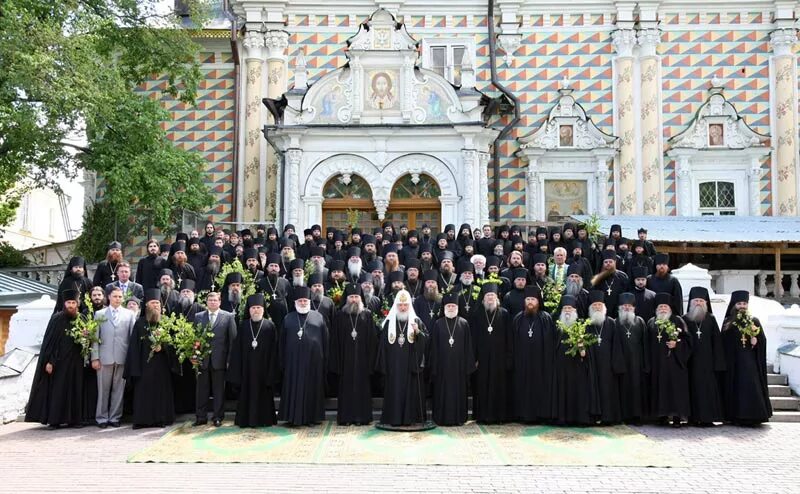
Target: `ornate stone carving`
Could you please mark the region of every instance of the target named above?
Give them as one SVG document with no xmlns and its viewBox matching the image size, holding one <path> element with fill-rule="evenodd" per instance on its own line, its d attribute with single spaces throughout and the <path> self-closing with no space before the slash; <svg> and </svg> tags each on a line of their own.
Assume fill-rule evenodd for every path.
<svg viewBox="0 0 800 494">
<path fill-rule="evenodd" d="M 296 199 L 299 195 L 299 170 L 302 159 L 303 153 L 301 149 L 293 148 L 286 151 L 287 176 L 286 193 L 289 199 L 286 203 L 288 206 L 287 217 L 289 222 L 295 224 L 299 222 L 298 213 L 298 202 Z"/>
<path fill-rule="evenodd" d="M 245 60 L 256 60 L 263 61 L 265 57 L 264 52 L 265 43 L 264 34 L 255 30 L 248 30 L 245 34 L 243 45 L 245 49 Z"/>
<path fill-rule="evenodd" d="M 636 44 L 636 32 L 632 29 L 619 29 L 612 32 L 612 44 L 618 56 L 625 57 L 629 57 L 633 55 L 633 49 Z"/>
<path fill-rule="evenodd" d="M 267 58 L 269 60 L 276 60 L 285 61 L 287 57 L 286 51 L 287 51 L 289 36 L 288 32 L 280 30 L 271 30 L 266 35 L 265 40 L 266 38 Z"/>
<path fill-rule="evenodd" d="M 797 43 L 797 34 L 795 28 L 781 28 L 770 33 L 770 40 L 769 44 L 776 56 L 792 56 L 792 50 L 795 43 Z"/>
</svg>

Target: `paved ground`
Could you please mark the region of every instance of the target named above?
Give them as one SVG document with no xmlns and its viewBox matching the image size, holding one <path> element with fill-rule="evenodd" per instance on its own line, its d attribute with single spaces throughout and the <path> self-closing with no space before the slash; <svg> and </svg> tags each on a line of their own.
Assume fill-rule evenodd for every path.
<svg viewBox="0 0 800 494">
<path fill-rule="evenodd" d="M 95 428 L 49 431 L 35 424 L 13 423 L 0 427 L 0 489 L 2 493 L 44 492 L 118 493 L 138 491 L 159 492 L 212 492 L 216 494 L 235 491 L 280 492 L 296 491 L 320 493 L 329 492 L 446 492 L 450 493 L 493 492 L 589 492 L 593 493 L 648 492 L 693 493 L 716 492 L 800 493 L 800 424 L 771 423 L 758 429 L 743 429 L 725 426 L 711 429 L 684 428 L 677 430 L 652 426 L 636 427 L 640 431 L 682 457 L 691 466 L 677 469 L 614 467 L 455 467 L 432 466 L 396 467 L 368 465 L 342 466 L 308 465 L 130 464 L 125 463 L 127 456 L 154 441 L 163 433 L 159 430 L 133 430 L 129 427 L 101 430 Z"/>
</svg>

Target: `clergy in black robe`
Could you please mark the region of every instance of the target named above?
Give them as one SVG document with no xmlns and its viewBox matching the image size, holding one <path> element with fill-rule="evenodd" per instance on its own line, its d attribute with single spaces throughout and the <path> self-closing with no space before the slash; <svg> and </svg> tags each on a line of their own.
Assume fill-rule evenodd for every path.
<svg viewBox="0 0 800 494">
<path fill-rule="evenodd" d="M 725 357 L 722 345 L 722 336 L 712 310 L 708 290 L 702 287 L 693 287 L 690 291 L 687 309 L 683 318 L 687 326 L 688 336 L 692 341 L 692 351 L 689 362 L 691 414 L 689 420 L 692 424 L 706 426 L 723 421 L 724 416 L 719 382 L 725 371 Z"/>
<path fill-rule="evenodd" d="M 134 326 L 128 348 L 124 377 L 133 383 L 133 409 L 132 422 L 135 429 L 146 427 L 163 427 L 173 423 L 175 418 L 171 373 L 179 371 L 178 361 L 171 345 L 152 347 L 149 337 L 159 326 L 162 315 L 161 294 L 158 289 L 146 289 L 145 294 L 146 302 L 143 315 L 139 318 Z"/>
<path fill-rule="evenodd" d="M 425 283 L 423 291 L 419 297 L 413 299 L 413 306 L 415 313 L 419 319 L 421 319 L 426 328 L 432 328 L 434 324 L 442 315 L 442 297 L 439 292 L 438 288 L 436 271 L 426 271 L 424 277 Z"/>
<path fill-rule="evenodd" d="M 570 295 L 575 297 L 575 307 L 577 311 L 579 319 L 583 319 L 588 317 L 589 298 L 589 291 L 584 288 L 584 281 L 580 274 L 580 267 L 576 265 L 570 265 L 568 268 L 568 274 L 563 293 L 563 295 Z M 552 315 L 556 320 L 561 316 L 557 309 Z"/>
<path fill-rule="evenodd" d="M 197 238 L 190 238 L 187 244 L 187 260 L 194 270 L 196 277 L 195 281 L 200 282 L 206 265 L 208 255 L 206 246 Z"/>
<path fill-rule="evenodd" d="M 188 262 L 188 258 L 186 252 L 186 241 L 180 240 L 173 243 L 170 250 L 169 264 L 168 266 L 173 272 L 176 283 L 179 286 L 183 279 L 191 279 L 196 281 L 197 277 L 193 266 Z"/>
<path fill-rule="evenodd" d="M 247 318 L 240 323 L 230 356 L 230 366 L 226 375 L 228 382 L 240 389 L 234 424 L 240 427 L 263 427 L 277 424 L 273 390 L 279 381 L 280 367 L 278 351 L 279 341 L 276 325 L 270 320 L 265 318 L 265 300 L 262 294 L 256 293 L 247 298 Z"/>
<path fill-rule="evenodd" d="M 289 280 L 279 276 L 280 272 L 280 255 L 276 253 L 271 253 L 267 255 L 266 275 L 259 280 L 258 289 L 265 294 L 265 298 L 269 300 L 268 307 L 268 311 L 269 317 L 277 327 L 282 327 L 283 320 L 288 312 L 288 305 L 289 291 L 291 286 Z"/>
<path fill-rule="evenodd" d="M 451 292 L 457 294 L 458 298 L 459 312 L 459 316 L 465 319 L 469 320 L 470 314 L 477 309 L 479 302 L 477 301 L 480 289 L 480 285 L 475 283 L 474 276 L 474 267 L 470 261 L 463 259 L 459 261 L 458 270 L 458 282 L 454 284 Z"/>
<path fill-rule="evenodd" d="M 166 314 L 173 314 L 177 309 L 179 298 L 179 292 L 176 288 L 176 285 L 172 270 L 164 268 L 160 272 L 160 278 L 159 282 L 160 298 L 162 312 Z"/>
<path fill-rule="evenodd" d="M 632 271 L 632 284 L 631 291 L 634 295 L 636 300 L 636 315 L 640 317 L 647 323 L 651 318 L 655 316 L 655 292 L 647 288 L 648 275 L 644 268 L 634 268 Z"/>
<path fill-rule="evenodd" d="M 689 386 L 689 361 L 692 351 L 692 340 L 688 336 L 683 318 L 673 314 L 671 296 L 667 293 L 657 293 L 655 301 L 656 305 L 656 316 L 648 324 L 648 344 L 650 348 L 651 369 L 650 392 L 650 416 L 659 418 L 662 424 L 666 424 L 671 417 L 673 426 L 680 427 L 682 419 L 690 417 L 691 409 Z M 666 332 L 659 329 L 658 321 L 670 321 L 678 329 L 677 340 L 671 341 Z"/>
<path fill-rule="evenodd" d="M 543 303 L 539 289 L 533 284 L 524 289 L 524 310 L 513 317 L 513 339 L 512 343 L 513 359 L 511 396 L 513 404 L 513 419 L 526 423 L 539 423 L 549 421 L 552 417 L 552 392 L 554 359 L 557 343 L 557 334 L 554 322 L 550 314 L 543 310 Z"/>
<path fill-rule="evenodd" d="M 425 332 L 425 328 L 421 320 L 417 318 L 411 302 L 410 294 L 405 290 L 401 290 L 397 295 L 379 336 L 376 370 L 383 375 L 385 384 L 383 406 L 380 423 L 389 426 L 408 426 L 425 422 L 427 416 L 424 400 L 424 385 L 422 371 L 427 365 L 425 357 L 428 337 Z"/>
<path fill-rule="evenodd" d="M 194 412 L 196 403 L 196 396 L 195 392 L 196 382 L 195 374 L 191 363 L 188 359 L 181 363 L 181 373 L 172 373 L 175 411 L 179 414 Z M 174 306 L 174 312 L 183 316 L 191 323 L 195 323 L 195 315 L 205 310 L 199 303 L 195 302 L 195 295 L 196 285 L 195 281 L 189 279 L 185 279 L 181 282 L 179 297 L 177 302 Z"/>
<path fill-rule="evenodd" d="M 470 330 L 467 320 L 459 316 L 457 295 L 452 293 L 443 297 L 444 317 L 439 318 L 432 327 L 430 338 L 430 362 L 433 396 L 432 417 L 436 424 L 446 426 L 463 425 L 468 419 L 468 379 L 475 370 L 475 363 Z"/>
<path fill-rule="evenodd" d="M 280 336 L 280 354 L 283 377 L 279 419 L 292 426 L 318 424 L 324 420 L 325 412 L 325 376 L 328 365 L 328 328 L 322 315 L 315 310 L 311 310 L 310 292 L 307 287 L 298 287 L 294 289 L 295 309 L 286 316 Z"/>
<path fill-rule="evenodd" d="M 524 310 L 526 304 L 525 299 L 527 298 L 526 293 L 526 288 L 528 276 L 528 271 L 524 268 L 517 268 L 512 270 L 511 274 L 512 282 L 512 289 L 504 295 L 502 305 L 509 313 L 512 319 L 517 315 Z"/>
<path fill-rule="evenodd" d="M 376 356 L 378 335 L 371 313 L 363 305 L 360 287 L 356 284 L 347 284 L 345 290 L 346 304 L 335 314 L 330 334 L 330 370 L 338 380 L 338 399 L 337 422 L 342 425 L 357 424 L 369 424 L 372 420 L 371 380 Z"/>
<path fill-rule="evenodd" d="M 647 288 L 656 293 L 669 293 L 671 297 L 671 307 L 674 315 L 679 316 L 683 315 L 683 299 L 682 288 L 679 281 L 669 273 L 669 256 L 666 254 L 655 254 L 654 261 L 656 272 L 648 278 Z"/>
<path fill-rule="evenodd" d="M 768 390 L 766 364 L 766 339 L 760 321 L 752 316 L 752 323 L 761 330 L 756 337 L 746 337 L 741 331 L 742 322 L 737 320 L 737 314 L 748 311 L 749 293 L 745 291 L 736 291 L 731 294 L 731 298 L 723 325 L 722 338 L 725 351 L 726 369 L 722 382 L 725 419 L 737 425 L 753 426 L 768 421 L 773 414 Z"/>
<path fill-rule="evenodd" d="M 223 264 L 224 252 L 221 247 L 215 245 L 210 248 L 205 265 L 200 271 L 196 271 L 197 283 L 197 287 L 198 291 L 218 291 L 220 287 L 216 280 Z"/>
<path fill-rule="evenodd" d="M 235 272 L 231 272 L 226 275 L 221 292 L 222 301 L 221 304 L 221 309 L 232 313 L 238 325 L 240 318 L 240 305 L 244 302 L 242 299 L 242 289 L 243 278 L 241 273 Z"/>
<path fill-rule="evenodd" d="M 628 290 L 629 284 L 628 278 L 625 272 L 617 269 L 616 259 L 617 257 L 614 250 L 603 250 L 602 255 L 603 261 L 601 271 L 592 278 L 592 285 L 594 290 L 602 291 L 605 295 L 605 305 L 608 313 L 608 317 L 615 318 L 617 315 L 618 300 L 619 294 Z"/>
<path fill-rule="evenodd" d="M 607 316 L 607 308 L 604 301 L 607 297 L 607 293 L 599 290 L 592 290 L 590 296 L 589 319 L 590 323 L 587 327 L 587 333 L 596 334 L 598 343 L 593 347 L 600 400 L 601 415 L 600 420 L 602 424 L 616 424 L 621 422 L 622 416 L 620 401 L 619 383 L 622 375 L 626 373 L 626 367 L 621 330 L 613 319 Z"/>
<path fill-rule="evenodd" d="M 59 285 L 57 299 L 54 309 L 54 313 L 62 311 L 64 307 L 64 303 L 63 294 L 69 290 L 74 290 L 78 292 L 79 310 L 85 310 L 84 295 L 90 291 L 93 285 L 91 281 L 87 276 L 86 264 L 84 258 L 79 256 L 76 256 L 71 258 L 68 264 L 63 278 Z"/>
<path fill-rule="evenodd" d="M 160 270 L 164 267 L 166 267 L 166 263 L 163 258 L 159 256 L 160 250 L 159 242 L 152 239 L 147 242 L 147 255 L 139 260 L 136 271 L 135 282 L 140 284 L 145 290 L 149 288 L 155 288 L 159 286 Z"/>
<path fill-rule="evenodd" d="M 510 419 L 508 389 L 509 377 L 513 356 L 512 351 L 513 331 L 511 318 L 507 310 L 501 307 L 498 295 L 499 287 L 494 283 L 483 284 L 481 295 L 482 305 L 471 314 L 470 325 L 477 369 L 473 381 L 473 415 L 476 421 L 488 424 L 505 422 Z"/>
<path fill-rule="evenodd" d="M 323 276 L 319 273 L 314 273 L 309 276 L 308 283 L 310 290 L 310 307 L 312 311 L 316 311 L 323 316 L 326 326 L 330 327 L 332 323 L 336 310 L 333 300 L 324 294 L 324 289 Z"/>
<path fill-rule="evenodd" d="M 589 347 L 577 355 L 571 356 L 566 353 L 570 348 L 566 341 L 566 334 L 559 327 L 558 332 L 559 342 L 555 353 L 553 393 L 552 404 L 552 414 L 554 422 L 559 425 L 594 425 L 600 416 L 600 398 L 595 365 L 594 346 Z M 577 301 L 574 295 L 564 295 L 561 300 L 561 304 L 559 320 L 564 327 L 570 327 L 579 320 L 577 309 Z"/>
<path fill-rule="evenodd" d="M 59 294 L 65 308 L 52 316 L 45 331 L 25 416 L 25 422 L 39 422 L 53 429 L 66 425 L 72 427 L 81 427 L 83 422 L 81 397 L 83 393 L 84 377 L 84 359 L 81 353 L 81 348 L 67 332 L 78 315 L 79 299 L 79 291 L 71 289 Z"/>
<path fill-rule="evenodd" d="M 649 374 L 649 355 L 647 343 L 647 326 L 645 321 L 636 314 L 636 299 L 633 293 L 626 292 L 620 295 L 618 315 L 616 321 L 625 357 L 626 371 L 620 378 L 620 388 L 622 419 L 625 423 L 637 424 L 647 417 Z"/>
<path fill-rule="evenodd" d="M 122 244 L 117 241 L 113 241 L 108 245 L 106 259 L 99 262 L 95 271 L 93 281 L 94 286 L 104 287 L 118 279 L 117 269 L 123 260 L 122 253 Z"/>
</svg>

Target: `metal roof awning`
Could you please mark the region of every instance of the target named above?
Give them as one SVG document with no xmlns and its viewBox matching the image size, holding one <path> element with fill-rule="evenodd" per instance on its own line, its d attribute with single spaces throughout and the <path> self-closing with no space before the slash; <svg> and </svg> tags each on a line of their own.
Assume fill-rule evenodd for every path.
<svg viewBox="0 0 800 494">
<path fill-rule="evenodd" d="M 621 225 L 623 238 L 638 239 L 637 230 L 642 227 L 648 230 L 647 238 L 651 241 L 661 243 L 738 243 L 765 244 L 800 243 L 800 217 L 746 216 L 603 216 L 598 218 L 600 223 L 600 233 L 607 236 L 613 224 Z M 588 222 L 591 217 L 587 215 L 575 215 L 571 217 L 580 222 Z"/>
<path fill-rule="evenodd" d="M 40 282 L 21 277 L 0 272 L 0 308 L 15 308 L 19 305 L 39 299 L 44 295 L 48 295 L 54 299 L 57 295 L 57 288 Z"/>
</svg>

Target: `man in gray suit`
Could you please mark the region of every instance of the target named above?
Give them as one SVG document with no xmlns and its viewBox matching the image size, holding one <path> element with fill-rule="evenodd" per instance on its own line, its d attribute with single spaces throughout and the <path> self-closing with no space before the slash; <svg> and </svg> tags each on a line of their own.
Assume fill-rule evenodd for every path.
<svg viewBox="0 0 800 494">
<path fill-rule="evenodd" d="M 122 307 L 123 293 L 119 287 L 112 287 L 108 292 L 109 306 L 95 312 L 95 319 L 100 321 L 99 334 L 100 344 L 94 343 L 92 350 L 92 368 L 97 371 L 97 379 L 98 395 L 96 413 L 96 420 L 99 428 L 106 428 L 109 424 L 113 427 L 118 427 L 122 415 L 125 384 L 123 377 L 124 368 L 130 336 L 136 320 L 134 313 L 126 308 Z"/>
<path fill-rule="evenodd" d="M 125 300 L 134 297 L 140 300 L 144 300 L 144 293 L 143 286 L 130 279 L 131 269 L 129 264 L 125 261 L 121 261 L 117 268 L 117 273 L 118 279 L 110 284 L 106 285 L 105 290 L 107 294 L 112 287 L 117 287 L 121 288 Z"/>
<path fill-rule="evenodd" d="M 209 394 L 213 395 L 213 425 L 219 428 L 224 417 L 225 383 L 231 349 L 233 345 L 237 330 L 236 322 L 233 314 L 220 309 L 221 297 L 219 292 L 209 292 L 206 300 L 207 310 L 196 314 L 194 323 L 200 326 L 210 326 L 211 331 L 214 335 L 210 342 L 211 350 L 210 356 L 205 359 L 201 366 L 201 373 L 197 376 L 196 393 L 196 417 L 195 426 L 205 425 L 208 421 L 207 414 Z"/>
</svg>

